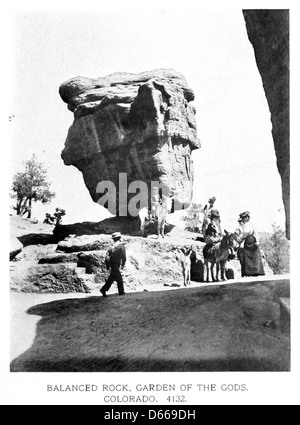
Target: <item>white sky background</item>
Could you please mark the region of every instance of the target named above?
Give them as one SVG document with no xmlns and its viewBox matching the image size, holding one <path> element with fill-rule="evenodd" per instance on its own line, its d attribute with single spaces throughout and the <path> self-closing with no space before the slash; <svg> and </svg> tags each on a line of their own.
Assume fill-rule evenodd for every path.
<svg viewBox="0 0 300 425">
<path fill-rule="evenodd" d="M 204 205 L 213 194 L 217 199 L 215 206 L 219 209 L 224 227 L 232 229 L 236 228 L 238 213 L 248 209 L 259 231 L 270 230 L 273 222 L 284 226 L 284 214 L 281 193 L 281 180 L 277 170 L 271 130 L 270 115 L 260 76 L 256 66 L 253 49 L 248 39 L 241 9 L 223 9 L 211 11 L 199 8 L 179 10 L 147 7 L 147 12 L 129 8 L 125 11 L 105 10 L 101 12 L 75 11 L 20 11 L 12 15 L 13 63 L 12 87 L 13 93 L 12 111 L 14 117 L 10 124 L 12 142 L 11 169 L 12 174 L 20 170 L 23 161 L 29 159 L 33 153 L 47 166 L 49 178 L 56 196 L 52 204 L 43 206 L 36 203 L 32 215 L 43 221 L 46 212 L 54 213 L 55 207 L 65 208 L 67 213 L 62 223 L 81 221 L 99 221 L 109 214 L 92 201 L 83 181 L 81 173 L 74 167 L 66 167 L 60 157 L 73 116 L 58 94 L 59 85 L 72 77 L 81 76 L 95 78 L 119 71 L 138 73 L 158 68 L 172 68 L 182 73 L 195 93 L 198 133 L 202 147 L 192 155 L 195 168 L 194 199 Z"/>
</svg>

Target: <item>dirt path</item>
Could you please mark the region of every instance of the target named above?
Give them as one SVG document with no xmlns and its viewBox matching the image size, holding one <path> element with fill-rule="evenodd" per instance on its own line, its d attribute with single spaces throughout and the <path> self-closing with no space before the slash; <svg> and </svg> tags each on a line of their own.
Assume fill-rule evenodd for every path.
<svg viewBox="0 0 300 425">
<path fill-rule="evenodd" d="M 160 291 L 128 293 L 123 298 L 115 294 L 106 298 L 84 294 L 52 295 L 40 295 L 12 293 L 11 298 L 12 325 L 11 330 L 11 371 L 180 371 L 261 370 L 289 370 L 289 335 L 282 333 L 280 329 L 278 298 L 282 296 L 288 296 L 289 286 L 287 279 L 279 280 L 273 282 L 260 280 L 209 286 L 198 284 L 188 289 L 180 288 L 176 290 L 165 289 Z"/>
</svg>

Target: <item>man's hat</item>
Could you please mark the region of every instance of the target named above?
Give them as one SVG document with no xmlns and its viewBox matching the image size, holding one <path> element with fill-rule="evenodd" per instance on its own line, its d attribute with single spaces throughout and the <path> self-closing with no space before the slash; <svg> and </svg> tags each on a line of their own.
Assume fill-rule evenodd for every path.
<svg viewBox="0 0 300 425">
<path fill-rule="evenodd" d="M 119 232 L 115 232 L 112 234 L 112 238 L 115 239 L 121 238 L 121 233 Z"/>
<path fill-rule="evenodd" d="M 215 202 L 216 200 L 216 198 L 214 196 L 208 199 L 209 203 L 210 201 Z"/>
<path fill-rule="evenodd" d="M 211 218 L 216 217 L 214 218 L 219 218 L 220 216 L 219 211 L 216 209 L 212 209 L 214 210 L 211 210 L 210 214 Z"/>
</svg>

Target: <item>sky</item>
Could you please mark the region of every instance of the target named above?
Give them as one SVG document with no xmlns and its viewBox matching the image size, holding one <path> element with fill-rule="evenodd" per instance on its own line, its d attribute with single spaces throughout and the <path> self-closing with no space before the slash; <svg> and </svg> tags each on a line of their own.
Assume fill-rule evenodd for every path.
<svg viewBox="0 0 300 425">
<path fill-rule="evenodd" d="M 83 181 L 81 173 L 74 167 L 64 165 L 60 156 L 73 116 L 58 94 L 60 84 L 71 78 L 78 76 L 96 78 L 120 71 L 138 73 L 159 68 L 172 68 L 182 73 L 195 94 L 198 137 L 202 148 L 192 153 L 195 171 L 194 190 L 194 201 L 205 205 L 210 196 L 218 198 L 215 205 L 220 212 L 223 226 L 229 230 L 236 228 L 239 212 L 248 210 L 259 231 L 270 231 L 272 222 L 284 226 L 284 212 L 281 194 L 281 181 L 277 169 L 272 137 L 270 115 L 260 76 L 256 66 L 253 49 L 248 39 L 241 9 L 237 8 L 212 10 L 197 8 L 176 9 L 164 8 L 133 9 L 129 7 L 125 10 L 110 10 L 105 7 L 102 11 L 74 10 L 59 11 L 48 10 L 16 11 L 11 15 L 12 65 L 11 81 L 12 85 L 12 96 L 9 114 L 13 117 L 9 123 L 10 139 L 10 177 L 22 168 L 22 163 L 35 154 L 40 162 L 46 165 L 51 188 L 57 194 L 50 205 L 34 205 L 33 216 L 40 220 L 44 219 L 46 212 L 53 213 L 56 206 L 65 209 L 67 213 L 62 223 L 85 221 L 98 221 L 110 215 L 101 207 L 92 201 Z"/>
</svg>

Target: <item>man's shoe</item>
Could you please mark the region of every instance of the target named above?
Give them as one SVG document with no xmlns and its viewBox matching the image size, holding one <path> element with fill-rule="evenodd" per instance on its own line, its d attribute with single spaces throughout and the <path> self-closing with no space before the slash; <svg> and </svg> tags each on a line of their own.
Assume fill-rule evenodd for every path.
<svg viewBox="0 0 300 425">
<path fill-rule="evenodd" d="M 121 292 L 123 293 L 119 293 L 120 296 L 125 295 L 125 292 Z"/>
<path fill-rule="evenodd" d="M 106 292 L 102 287 L 100 290 L 101 294 L 102 292 L 103 297 L 107 297 Z"/>
</svg>

